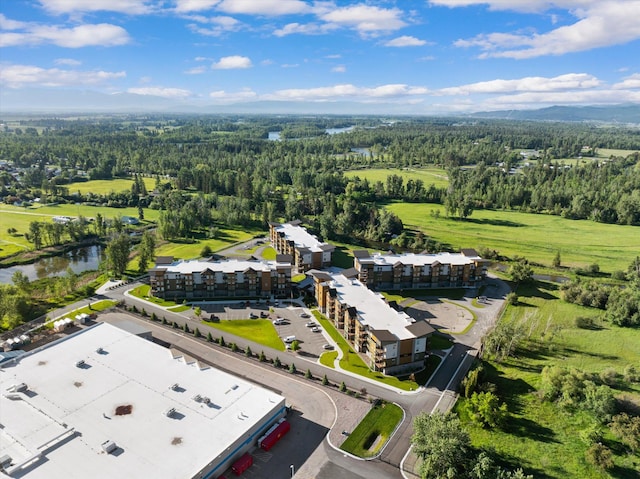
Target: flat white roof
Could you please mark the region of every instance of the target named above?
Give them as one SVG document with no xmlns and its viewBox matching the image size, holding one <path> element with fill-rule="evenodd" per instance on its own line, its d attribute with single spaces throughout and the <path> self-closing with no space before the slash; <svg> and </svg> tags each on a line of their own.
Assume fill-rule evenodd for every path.
<svg viewBox="0 0 640 479">
<path fill-rule="evenodd" d="M 282 396 L 214 368 L 202 369 L 197 362 L 187 363 L 183 357 L 173 355 L 171 351 L 108 324 L 102 323 L 35 351 L 0 369 L 0 456 L 10 455 L 14 466 L 40 453 L 46 457 L 32 462 L 31 466 L 16 472 L 13 477 L 52 479 L 144 477 L 185 479 L 192 477 L 221 455 L 225 457 L 233 452 L 232 444 L 244 441 L 246 432 L 265 418 L 275 416 L 285 404 Z M 118 449 L 112 454 L 105 453 L 101 445 L 112 440 Z M 23 383 L 28 386 L 25 392 L 11 392 L 12 386 Z M 193 399 L 197 395 L 211 399 L 208 405 Z M 118 408 L 125 411 L 130 407 L 130 414 L 117 415 Z M 172 418 L 164 414 L 171 408 L 176 409 Z M 86 361 L 82 368 L 75 364 L 80 360 Z"/>
<path fill-rule="evenodd" d="M 359 260 L 363 263 L 372 263 L 378 265 L 393 265 L 400 262 L 406 265 L 423 266 L 430 265 L 436 262 L 436 261 L 443 264 L 460 265 L 472 264 L 476 260 L 480 259 L 480 257 L 469 257 L 459 253 L 453 253 L 444 252 L 433 254 L 417 254 L 413 253 L 397 254 L 385 254 L 377 253 L 369 258 L 363 258 Z"/>
<path fill-rule="evenodd" d="M 405 328 L 415 321 L 410 316 L 403 312 L 396 311 L 388 305 L 381 294 L 370 290 L 358 280 L 348 278 L 341 274 L 331 274 L 332 280 L 329 285 L 336 290 L 341 303 L 356 308 L 362 324 L 366 325 L 375 330 L 387 330 L 401 340 L 415 338 L 416 336 Z"/>
<path fill-rule="evenodd" d="M 278 263 L 275 261 L 255 261 L 231 259 L 222 261 L 203 261 L 199 260 L 181 261 L 177 261 L 169 265 L 160 265 L 159 268 L 164 269 L 168 272 L 175 272 L 183 274 L 191 274 L 201 272 L 210 269 L 210 271 L 227 273 L 242 272 L 250 268 L 256 271 L 266 272 L 275 271 L 276 267 L 290 267 L 289 263 Z"/>
<path fill-rule="evenodd" d="M 322 249 L 330 244 L 319 241 L 317 237 L 307 232 L 306 228 L 288 223 L 285 223 L 275 227 L 275 231 L 283 233 L 287 240 L 293 241 L 296 247 L 301 248 L 307 248 L 313 252 L 317 252 L 326 251 L 326 248 Z"/>
</svg>

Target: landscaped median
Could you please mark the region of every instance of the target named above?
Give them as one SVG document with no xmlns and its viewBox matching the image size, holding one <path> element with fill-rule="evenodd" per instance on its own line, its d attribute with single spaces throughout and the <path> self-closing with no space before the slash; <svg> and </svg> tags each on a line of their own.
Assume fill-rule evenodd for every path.
<svg viewBox="0 0 640 479">
<path fill-rule="evenodd" d="M 403 418 L 404 414 L 402 409 L 395 404 L 382 401 L 378 401 L 340 447 L 344 451 L 361 458 L 370 458 L 378 455 L 393 433 Z"/>
<path fill-rule="evenodd" d="M 278 335 L 270 320 L 262 319 L 252 319 L 250 320 L 222 320 L 218 322 L 208 321 L 202 321 L 206 325 L 216 329 L 260 344 L 283 352 L 285 348 L 283 341 Z"/>
<path fill-rule="evenodd" d="M 335 328 L 331 322 L 323 315 L 317 311 L 313 311 L 313 314 L 316 319 L 328 333 L 341 350 L 342 354 L 339 364 L 342 369 L 361 376 L 365 378 L 374 380 L 405 391 L 411 391 L 416 390 L 419 386 L 415 381 L 409 380 L 400 380 L 399 378 L 391 376 L 386 376 L 380 372 L 372 371 Z"/>
</svg>

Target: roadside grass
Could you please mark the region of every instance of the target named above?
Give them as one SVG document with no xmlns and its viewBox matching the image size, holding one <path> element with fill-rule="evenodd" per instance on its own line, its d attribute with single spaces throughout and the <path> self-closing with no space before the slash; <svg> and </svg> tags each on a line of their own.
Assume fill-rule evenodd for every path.
<svg viewBox="0 0 640 479">
<path fill-rule="evenodd" d="M 67 318 L 74 319 L 76 315 L 83 314 L 89 314 L 101 312 L 114 306 L 118 303 L 112 300 L 101 300 L 90 304 L 92 305 L 87 306 L 74 310 L 56 318 L 49 319 L 43 326 L 47 329 L 52 329 L 54 326 L 54 320 L 61 318 Z"/>
<path fill-rule="evenodd" d="M 222 320 L 219 322 L 201 321 L 206 325 L 219 330 L 263 345 L 281 351 L 285 351 L 285 346 L 282 340 L 278 335 L 276 330 L 270 320 L 262 319 L 249 319 L 247 320 Z"/>
<path fill-rule="evenodd" d="M 179 305 L 181 306 L 171 307 L 167 309 L 167 310 L 171 312 L 177 313 L 186 311 L 191 309 L 191 307 L 187 305 Z"/>
<path fill-rule="evenodd" d="M 583 411 L 570 411 L 552 403 L 542 401 L 535 392 L 540 386 L 540 373 L 545 366 L 558 365 L 565 368 L 574 368 L 596 375 L 612 367 L 621 376 L 626 365 L 640 365 L 640 329 L 620 328 L 600 321 L 601 311 L 564 302 L 559 297 L 558 285 L 552 283 L 537 282 L 518 288 L 520 305 L 507 307 L 502 321 L 520 324 L 528 336 L 514 355 L 501 363 L 484 361 L 485 376 L 482 381 L 496 383 L 498 394 L 508 405 L 510 416 L 503 430 L 489 430 L 478 427 L 468 420 L 463 397 L 455 407 L 470 432 L 474 446 L 492 449 L 501 457 L 510 462 L 517 462 L 530 474 L 551 479 L 577 478 L 596 479 L 612 477 L 590 466 L 584 459 L 588 444 L 581 439 L 581 432 L 593 425 L 595 420 Z M 637 468 L 640 461 L 640 454 L 622 454 L 623 447 L 607 432 L 603 441 L 616 452 L 615 467 L 611 472 L 614 477 L 625 478 L 637 477 Z M 640 384 L 621 383 L 613 389 L 618 399 L 640 404 Z M 581 329 L 575 326 L 575 319 L 580 316 L 593 318 L 598 327 L 591 329 Z"/>
<path fill-rule="evenodd" d="M 67 187 L 70 194 L 78 192 L 82 194 L 92 193 L 100 195 L 104 195 L 115 192 L 131 191 L 131 188 L 134 182 L 132 179 L 114 179 L 112 180 L 92 180 L 84 182 L 77 182 L 60 186 Z M 155 186 L 155 178 L 143 177 L 140 179 L 142 179 L 148 192 L 154 191 Z"/>
<path fill-rule="evenodd" d="M 409 180 L 422 180 L 426 189 L 432 184 L 437 188 L 446 188 L 449 184 L 446 170 L 437 168 L 405 168 L 401 169 L 393 168 L 374 168 L 372 169 L 362 169 L 345 171 L 344 174 L 348 179 L 357 176 L 362 180 L 367 179 L 370 183 L 374 183 L 380 180 L 384 185 L 388 176 L 393 175 L 401 176 L 405 184 Z"/>
<path fill-rule="evenodd" d="M 428 356 L 426 364 L 424 369 L 418 372 L 414 373 L 415 381 L 418 384 L 424 386 L 429 380 L 441 362 L 442 360 L 439 356 L 431 354 L 433 355 Z M 409 379 L 408 375 L 399 377 L 403 380 Z"/>
<path fill-rule="evenodd" d="M 338 351 L 328 351 L 330 352 L 325 352 L 320 356 L 319 360 L 321 364 L 327 367 L 334 369 L 335 358 L 336 359 L 338 355 Z"/>
<path fill-rule="evenodd" d="M 376 456 L 389 439 L 404 416 L 403 411 L 399 406 L 391 403 L 384 402 L 373 407 L 339 448 L 358 457 L 366 458 Z"/>
<path fill-rule="evenodd" d="M 404 301 L 411 299 L 432 298 L 436 297 L 438 298 L 457 299 L 455 300 L 463 299 L 468 290 L 461 288 L 427 288 L 423 289 L 415 289 L 393 290 L 382 291 L 381 294 L 389 301 L 395 300 L 399 304 Z"/>
<path fill-rule="evenodd" d="M 427 233 L 432 239 L 450 245 L 453 249 L 489 247 L 508 257 L 522 256 L 535 263 L 550 265 L 557 251 L 561 253 L 563 266 L 572 267 L 585 267 L 597 263 L 602 271 L 625 270 L 640 249 L 640 236 L 636 226 L 606 224 L 585 220 L 573 220 L 551 215 L 522 213 L 514 211 L 477 210 L 466 220 L 446 218 L 443 205 L 425 203 L 419 204 L 397 203 L 387 204 L 387 209 L 399 216 L 406 228 L 413 228 Z M 431 210 L 440 211 L 440 218 L 435 218 L 430 214 Z"/>
<path fill-rule="evenodd" d="M 81 204 L 69 204 L 43 205 L 35 204 L 27 208 L 10 205 L 1 205 L 0 212 L 4 215 L 10 213 L 33 217 L 27 223 L 27 228 L 29 223 L 34 220 L 42 221 L 50 218 L 54 216 L 67 216 L 74 217 L 83 216 L 87 218 L 94 218 L 98 212 L 105 218 L 113 218 L 117 216 L 125 216 L 138 217 L 138 209 L 134 207 L 129 207 L 119 208 L 103 206 L 92 206 Z M 142 223 L 151 221 L 152 222 L 157 221 L 160 215 L 160 210 L 144 208 L 145 219 Z"/>
<path fill-rule="evenodd" d="M 452 340 L 441 335 L 436 333 L 437 334 L 433 334 L 429 340 L 429 345 L 431 350 L 447 350 L 454 346 Z"/>
<path fill-rule="evenodd" d="M 407 391 L 417 390 L 418 384 L 414 381 L 406 380 L 402 381 L 398 377 L 390 376 L 386 376 L 380 372 L 372 371 L 341 335 L 336 329 L 329 319 L 316 310 L 311 311 L 316 319 L 327 332 L 342 351 L 342 357 L 339 363 L 341 368 L 345 370 L 376 381 Z"/>
<path fill-rule="evenodd" d="M 169 307 L 176 306 L 176 303 L 172 301 L 169 301 L 150 295 L 150 285 L 142 285 L 135 288 L 128 293 L 133 296 L 151 302 L 158 305 L 162 307 Z"/>
<path fill-rule="evenodd" d="M 276 259 L 277 252 L 276 251 L 273 247 L 269 246 L 266 246 L 262 251 L 261 255 L 264 260 L 272 261 Z"/>
</svg>

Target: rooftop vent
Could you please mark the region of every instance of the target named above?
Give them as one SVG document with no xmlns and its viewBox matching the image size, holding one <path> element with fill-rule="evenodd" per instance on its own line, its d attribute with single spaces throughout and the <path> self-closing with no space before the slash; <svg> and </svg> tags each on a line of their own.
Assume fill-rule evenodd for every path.
<svg viewBox="0 0 640 479">
<path fill-rule="evenodd" d="M 105 352 L 103 348 L 101 347 L 100 347 L 96 349 L 96 353 L 101 354 L 103 354 Z"/>
<path fill-rule="evenodd" d="M 193 398 L 193 400 L 197 402 L 201 402 L 202 401 L 202 397 L 198 394 L 196 394 Z"/>
<path fill-rule="evenodd" d="M 77 361 L 75 365 L 79 368 L 83 368 L 85 365 L 86 364 L 84 360 L 81 360 Z"/>
<path fill-rule="evenodd" d="M 179 389 L 180 389 L 180 387 L 178 383 L 174 383 L 170 388 L 171 390 L 176 391 Z"/>
<path fill-rule="evenodd" d="M 238 389 L 239 386 L 236 384 L 235 383 L 232 387 L 231 385 L 231 389 L 234 390 Z"/>
<path fill-rule="evenodd" d="M 170 418 L 174 416 L 176 412 L 176 410 L 175 408 L 171 408 L 167 410 L 166 409 L 165 414 L 164 412 L 165 416 Z"/>
<path fill-rule="evenodd" d="M 211 401 L 209 397 L 204 397 L 202 400 L 203 403 L 205 404 L 209 404 Z"/>
<path fill-rule="evenodd" d="M 114 441 L 108 440 L 104 442 L 101 445 L 102 450 L 108 454 L 109 454 L 113 452 L 117 449 L 117 446 Z"/>
<path fill-rule="evenodd" d="M 12 461 L 12 460 L 11 456 L 4 454 L 6 455 L 1 456 L 0 459 L 0 469 L 5 469 L 11 465 Z"/>
<path fill-rule="evenodd" d="M 20 384 L 15 384 L 8 388 L 8 391 L 13 392 L 24 392 L 28 390 L 28 387 L 26 383 L 18 383 Z"/>
</svg>

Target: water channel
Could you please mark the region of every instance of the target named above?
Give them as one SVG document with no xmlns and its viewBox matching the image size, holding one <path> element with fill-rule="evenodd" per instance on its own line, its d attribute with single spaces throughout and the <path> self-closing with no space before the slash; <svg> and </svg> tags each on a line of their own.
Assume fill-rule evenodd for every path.
<svg viewBox="0 0 640 479">
<path fill-rule="evenodd" d="M 333 128 L 329 128 L 325 129 L 325 134 L 332 135 L 352 131 L 356 126 L 349 126 L 347 127 Z M 281 131 L 273 131 L 268 133 L 268 140 L 273 141 L 277 141 L 281 140 Z"/>
<path fill-rule="evenodd" d="M 31 264 L 20 265 L 7 268 L 0 269 L 0 283 L 12 283 L 12 275 L 17 271 L 21 271 L 28 277 L 30 281 L 47 277 L 53 277 L 66 274 L 67 267 L 76 273 L 93 270 L 97 270 L 104 254 L 104 246 L 87 246 L 72 250 L 62 255 L 41 259 Z"/>
</svg>

